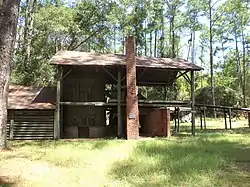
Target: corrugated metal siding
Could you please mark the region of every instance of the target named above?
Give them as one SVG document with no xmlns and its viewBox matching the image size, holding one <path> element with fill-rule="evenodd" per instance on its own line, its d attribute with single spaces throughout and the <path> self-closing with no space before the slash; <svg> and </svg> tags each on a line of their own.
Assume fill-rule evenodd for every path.
<svg viewBox="0 0 250 187">
<path fill-rule="evenodd" d="M 10 125 L 9 125 L 11 120 L 14 119 L 13 132 L 13 138 L 14 140 L 23 139 L 53 139 L 54 137 L 54 110 L 10 110 L 12 111 L 8 111 L 8 117 L 7 134 L 7 138 L 11 137 L 10 136 Z"/>
</svg>

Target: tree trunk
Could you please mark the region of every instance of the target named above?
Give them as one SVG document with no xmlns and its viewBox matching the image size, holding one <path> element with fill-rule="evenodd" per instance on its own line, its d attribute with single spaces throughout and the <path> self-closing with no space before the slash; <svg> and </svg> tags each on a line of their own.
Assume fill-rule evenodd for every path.
<svg viewBox="0 0 250 187">
<path fill-rule="evenodd" d="M 161 30 L 160 45 L 160 57 L 164 57 L 164 44 L 165 36 L 164 27 L 165 29 L 164 24 L 164 2 L 165 4 L 164 0 L 162 2 L 161 20 Z"/>
<path fill-rule="evenodd" d="M 113 34 L 113 44 L 114 50 L 113 51 L 115 55 L 116 53 L 116 26 L 114 26 L 113 30 L 114 28 L 113 32 L 114 36 Z"/>
<path fill-rule="evenodd" d="M 174 25 L 174 21 L 175 17 L 173 16 L 171 23 L 172 21 L 172 58 L 175 58 L 176 57 L 175 46 L 175 34 Z"/>
<path fill-rule="evenodd" d="M 172 20 L 170 17 L 169 28 L 169 47 L 171 45 L 172 47 Z M 173 55 L 172 52 L 172 48 L 173 47 L 169 48 L 169 56 L 171 59 Z"/>
<path fill-rule="evenodd" d="M 123 54 L 125 55 L 125 34 L 123 32 L 123 37 L 122 41 L 123 40 L 122 44 L 123 48 L 122 46 L 123 50 Z"/>
<path fill-rule="evenodd" d="M 19 9 L 19 5 L 20 1 L 18 0 L 6 0 L 4 1 L 0 0 L 0 56 L 0 149 L 5 149 L 7 146 L 6 137 L 7 115 L 7 108 L 8 92 L 10 75 L 12 59 L 13 52 L 16 33 L 17 20 Z"/>
<path fill-rule="evenodd" d="M 213 73 L 214 75 L 213 64 L 213 35 L 212 28 L 213 30 L 212 15 L 212 11 L 211 0 L 209 2 L 209 24 L 210 22 L 209 30 L 209 34 L 210 38 L 209 36 L 210 48 L 210 74 L 211 78 L 210 83 L 211 89 L 212 105 L 215 105 L 215 101 L 214 86 L 214 77 Z M 213 111 L 215 119 L 216 118 L 216 114 L 214 109 Z"/>
<path fill-rule="evenodd" d="M 152 57 L 152 31 L 150 31 L 150 47 L 149 45 L 150 49 L 150 57 Z"/>
<path fill-rule="evenodd" d="M 145 41 L 144 45 L 145 45 L 144 51 L 144 55 L 147 56 L 147 35 L 146 30 L 144 36 L 144 43 Z"/>
<path fill-rule="evenodd" d="M 33 34 L 34 15 L 34 14 L 36 10 L 37 0 L 26 0 L 25 17 L 24 35 L 24 44 L 23 48 L 24 54 L 24 64 L 29 63 L 30 59 L 31 51 L 31 42 Z"/>
<path fill-rule="evenodd" d="M 226 65 L 225 55 L 224 44 L 223 37 L 221 40 L 222 53 L 223 65 L 223 69 L 225 69 Z"/>
<path fill-rule="evenodd" d="M 238 39 L 237 32 L 235 29 L 235 42 L 236 58 L 236 70 L 238 77 L 238 89 L 239 93 L 241 91 L 243 86 L 242 79 L 242 74 L 241 70 L 240 57 L 238 45 Z"/>
<path fill-rule="evenodd" d="M 191 60 L 194 65 L 195 61 L 195 31 L 193 31 L 193 33 L 192 37 L 193 35 L 192 40 L 192 60 Z"/>
<path fill-rule="evenodd" d="M 243 107 L 246 107 L 246 57 L 245 44 L 244 31 L 242 25 L 241 26 L 241 30 L 242 40 L 242 44 L 243 54 L 242 58 L 243 64 L 243 83 L 242 87 L 243 97 Z"/>
<path fill-rule="evenodd" d="M 200 59 L 201 63 L 201 67 L 204 67 L 204 59 L 203 61 L 204 53 L 204 46 L 202 46 L 201 49 L 201 55 L 199 59 Z M 203 78 L 204 80 L 203 76 L 203 72 L 202 69 L 200 73 L 201 79 L 201 88 L 203 88 L 203 83 L 204 82 Z"/>
<path fill-rule="evenodd" d="M 33 0 L 33 3 L 30 11 L 29 12 L 28 18 L 29 20 L 28 28 L 27 39 L 27 55 L 28 61 L 30 61 L 31 49 L 31 43 L 33 35 L 34 15 L 36 11 L 37 0 Z"/>
<path fill-rule="evenodd" d="M 157 29 L 155 30 L 154 43 L 154 57 L 157 57 Z"/>
<path fill-rule="evenodd" d="M 144 26 L 144 55 L 147 56 L 147 21 L 145 21 Z"/>
<path fill-rule="evenodd" d="M 26 0 L 25 7 L 25 13 L 24 20 L 25 18 L 24 29 L 24 35 L 23 39 L 24 43 L 23 46 L 24 44 L 23 48 L 24 52 L 26 52 L 27 44 L 27 40 L 28 26 L 28 21 L 29 17 L 28 19 L 29 9 L 30 0 Z"/>
</svg>

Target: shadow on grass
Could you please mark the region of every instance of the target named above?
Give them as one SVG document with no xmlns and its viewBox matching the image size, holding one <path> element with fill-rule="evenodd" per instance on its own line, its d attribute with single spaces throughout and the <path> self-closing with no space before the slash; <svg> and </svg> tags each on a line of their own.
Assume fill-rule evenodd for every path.
<svg viewBox="0 0 250 187">
<path fill-rule="evenodd" d="M 18 141 L 20 140 L 10 142 L 10 148 L 13 149 L 23 147 L 32 147 L 43 148 L 54 147 L 54 148 L 62 146 L 72 146 L 73 144 L 73 148 L 82 148 L 86 147 L 88 149 L 98 149 L 100 150 L 108 146 L 112 143 L 114 139 L 66 139 L 68 140 L 63 139 L 61 140 L 26 140 Z M 115 143 L 119 143 L 119 140 L 118 142 L 116 141 Z"/>
<path fill-rule="evenodd" d="M 238 134 L 244 134 L 249 135 L 250 133 L 250 128 L 248 127 L 240 127 L 242 128 L 228 129 L 215 129 L 197 130 L 197 132 L 202 133 L 223 133 Z"/>
<path fill-rule="evenodd" d="M 47 144 L 51 144 L 57 142 L 53 140 L 14 140 L 9 142 L 11 148 L 17 148 L 27 146 L 32 146 L 45 147 L 49 145 Z"/>
<path fill-rule="evenodd" d="M 201 129 L 196 127 L 196 131 L 195 129 L 196 135 L 213 134 L 220 134 L 218 135 L 225 134 L 237 134 L 246 135 L 250 135 L 250 128 L 248 127 L 243 127 L 228 129 L 221 128 L 213 129 Z M 180 128 L 180 132 L 175 132 L 174 129 L 171 129 L 172 134 L 173 136 L 184 137 L 188 137 L 192 136 L 191 132 L 191 128 L 186 126 L 184 126 L 181 130 Z"/>
<path fill-rule="evenodd" d="M 231 142 L 226 139 L 216 138 L 220 135 L 214 135 L 212 136 L 202 136 L 190 138 L 183 138 L 172 141 L 164 139 L 159 139 L 155 141 L 147 141 L 139 142 L 128 159 L 116 162 L 112 166 L 108 174 L 115 180 L 124 181 L 128 183 L 127 186 L 141 187 L 148 186 L 152 187 L 157 186 L 228 186 L 250 186 L 250 179 L 248 171 L 241 169 L 235 160 L 246 160 L 250 154 L 250 149 L 246 149 L 246 145 L 236 142 Z"/>
<path fill-rule="evenodd" d="M 0 175 L 0 187 L 11 187 L 15 185 L 15 183 L 9 181 L 6 177 L 1 177 Z"/>
</svg>

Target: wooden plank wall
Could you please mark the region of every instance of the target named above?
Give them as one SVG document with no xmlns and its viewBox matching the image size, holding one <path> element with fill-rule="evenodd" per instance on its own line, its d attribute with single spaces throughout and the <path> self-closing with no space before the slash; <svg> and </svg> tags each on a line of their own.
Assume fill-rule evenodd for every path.
<svg viewBox="0 0 250 187">
<path fill-rule="evenodd" d="M 105 102 L 105 96 L 104 92 L 105 88 L 105 84 L 103 74 L 99 68 L 90 68 L 74 68 L 67 77 L 63 79 L 63 89 L 62 93 L 63 97 L 62 101 L 69 102 Z M 85 106 L 80 106 L 65 105 L 63 108 L 63 138 L 85 138 L 91 136 L 91 127 L 100 127 L 100 129 L 105 126 L 105 110 L 103 107 Z M 64 72 L 68 72 L 65 69 Z"/>
<path fill-rule="evenodd" d="M 54 110 L 9 110 L 8 113 L 7 137 L 9 139 L 18 140 L 31 139 L 29 140 L 44 139 L 53 139 L 54 137 Z"/>
</svg>

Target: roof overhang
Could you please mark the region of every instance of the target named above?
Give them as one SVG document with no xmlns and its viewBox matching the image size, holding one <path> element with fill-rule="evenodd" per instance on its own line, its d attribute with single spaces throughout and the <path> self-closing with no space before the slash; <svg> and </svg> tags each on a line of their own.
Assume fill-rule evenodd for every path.
<svg viewBox="0 0 250 187">
<path fill-rule="evenodd" d="M 58 51 L 49 61 L 50 64 L 58 65 L 71 66 L 126 66 L 126 57 L 125 55 L 117 54 L 110 54 L 92 53 L 88 52 L 68 51 Z M 183 59 L 162 58 L 148 57 L 141 57 L 137 56 L 136 59 L 136 67 L 141 68 L 145 68 L 168 69 L 180 71 L 180 70 L 191 71 L 199 71 L 204 69 L 200 67 Z"/>
<path fill-rule="evenodd" d="M 9 87 L 8 102 L 8 109 L 55 109 L 55 104 L 56 89 L 52 87 L 40 87 L 42 88 L 34 87 L 29 87 L 17 85 L 10 85 Z"/>
</svg>

